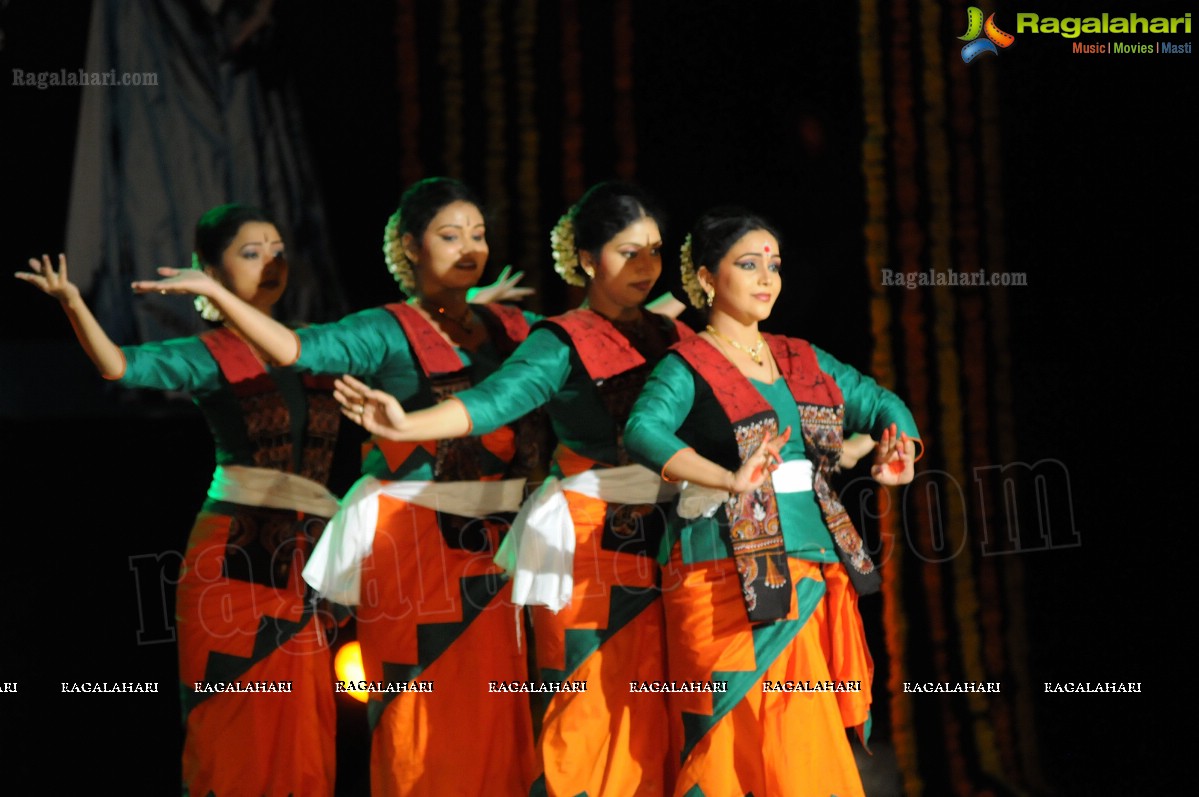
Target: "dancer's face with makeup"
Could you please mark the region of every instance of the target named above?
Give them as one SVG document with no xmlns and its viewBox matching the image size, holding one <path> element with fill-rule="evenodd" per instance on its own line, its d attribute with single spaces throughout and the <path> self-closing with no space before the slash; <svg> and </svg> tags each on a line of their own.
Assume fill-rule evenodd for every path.
<svg viewBox="0 0 1199 797">
<path fill-rule="evenodd" d="M 472 203 L 460 200 L 450 203 L 439 210 L 418 239 L 410 233 L 403 236 L 403 244 L 408 257 L 413 263 L 419 291 L 423 294 L 434 293 L 441 289 L 467 289 L 475 286 L 482 275 L 489 255 L 484 218 L 480 209 Z"/>
<path fill-rule="evenodd" d="M 765 320 L 769 317 L 781 290 L 781 257 L 776 237 L 766 230 L 751 230 L 731 245 L 721 259 L 715 273 L 709 272 L 701 278 L 715 287 L 712 310 L 729 316 L 747 325 Z"/>
<path fill-rule="evenodd" d="M 275 226 L 267 222 L 252 221 L 242 224 L 237 234 L 222 254 L 220 268 L 209 267 L 210 273 L 239 298 L 266 313 L 279 299 L 286 288 L 288 276 L 288 266 L 281 237 Z"/>
<path fill-rule="evenodd" d="M 583 252 L 579 254 L 584 269 L 590 276 L 588 291 L 589 304 L 601 312 L 612 315 L 606 308 L 617 309 L 626 313 L 637 310 L 645 301 L 661 273 L 662 267 L 661 251 L 662 243 L 659 226 L 653 218 L 644 216 L 630 224 L 611 238 L 598 253 Z"/>
</svg>

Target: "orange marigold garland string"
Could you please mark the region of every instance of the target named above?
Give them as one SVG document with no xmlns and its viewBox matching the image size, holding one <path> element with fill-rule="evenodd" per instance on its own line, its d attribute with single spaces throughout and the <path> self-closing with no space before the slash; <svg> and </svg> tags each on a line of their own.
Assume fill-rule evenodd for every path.
<svg viewBox="0 0 1199 797">
<path fill-rule="evenodd" d="M 1026 632 L 1027 625 L 1024 600 L 1023 568 L 1018 556 L 1005 557 L 1004 582 L 1007 599 L 1007 637 L 1010 663 L 1015 674 L 1015 708 L 1016 736 L 1024 777 L 1033 789 L 1044 792 L 1048 790 L 1040 765 L 1032 694 L 1033 684 L 1027 667 L 1030 657 Z M 1013 463 L 1017 459 L 1012 396 L 1012 364 L 1008 345 L 1010 329 L 1006 287 L 996 287 L 989 292 L 990 303 L 993 385 L 992 405 L 995 420 L 997 448 L 1000 463 Z M 1001 173 L 994 167 L 981 171 L 986 224 L 984 256 L 987 273 L 1002 273 L 1006 271 L 1006 260 Z M 985 69 L 980 73 L 980 124 L 982 164 L 997 164 L 1002 161 L 998 129 L 999 100 L 994 71 Z"/>
<path fill-rule="evenodd" d="M 937 357 L 939 439 L 945 472 L 944 492 L 946 529 L 951 537 L 950 550 L 957 550 L 952 559 L 952 604 L 954 608 L 958 654 L 964 680 L 973 683 L 985 682 L 979 628 L 979 606 L 973 549 L 967 542 L 966 494 L 962 486 L 967 472 L 963 434 L 966 419 L 963 412 L 961 363 L 957 350 L 957 287 L 935 285 L 932 290 L 935 313 L 933 328 Z M 934 273 L 947 274 L 955 265 L 951 247 L 954 234 L 951 215 L 950 144 L 946 135 L 947 91 L 942 54 L 944 45 L 940 35 L 942 17 L 939 4 L 922 2 L 918 5 L 923 69 L 922 75 L 926 180 L 929 205 L 930 267 Z M 981 769 L 994 778 L 1003 778 L 988 718 L 988 699 L 985 693 L 971 692 L 966 695 L 974 746 Z"/>
<path fill-rule="evenodd" d="M 505 76 L 503 57 L 504 33 L 503 14 L 504 4 L 499 2 L 483 3 L 480 9 L 483 35 L 481 58 L 484 122 L 484 173 L 483 184 L 489 213 L 487 235 L 490 247 L 499 252 L 508 252 L 509 225 L 508 218 L 509 206 L 506 175 L 508 157 L 506 149 L 508 129 Z"/>
<path fill-rule="evenodd" d="M 896 77 L 895 108 L 897 129 L 905 132 L 898 142 L 896 176 L 901 229 L 901 256 L 906 274 L 920 272 L 928 263 L 929 231 L 921 221 L 928 211 L 928 185 L 921 182 L 918 161 L 931 156 L 929 142 L 920 140 L 917 119 L 919 103 L 933 104 L 933 100 L 918 93 L 924 82 L 907 67 Z M 912 541 L 923 561 L 922 572 L 932 653 L 933 677 L 941 683 L 952 681 L 951 646 L 952 632 L 946 610 L 952 585 L 946 583 L 945 553 L 933 541 L 949 537 L 944 508 L 936 498 L 944 494 L 944 480 L 930 474 L 914 493 L 917 516 Z M 912 408 L 920 429 L 933 429 L 937 400 L 927 371 L 930 349 L 926 330 L 930 326 L 937 335 L 938 308 L 934 291 L 931 321 L 927 316 L 922 298 L 926 291 L 905 291 L 903 317 Z M 957 795 L 968 795 L 971 787 L 962 741 L 960 722 L 948 700 L 938 703 L 950 789 Z M 916 61 L 916 51 L 921 49 L 920 30 L 912 30 L 907 2 L 894 5 L 895 36 L 892 54 L 893 64 L 902 58 L 907 65 Z M 941 462 L 948 443 L 938 440 L 937 459 Z M 933 348 L 933 368 L 938 367 L 938 353 Z M 917 11 L 922 0 L 916 0 Z"/>
<path fill-rule="evenodd" d="M 892 151 L 899 262 L 905 275 L 915 275 L 923 268 L 926 239 L 922 221 L 921 184 L 917 163 L 921 150 L 916 121 L 918 81 L 912 70 L 917 48 L 910 20 L 911 8 L 907 0 L 897 0 L 891 7 L 890 71 L 892 79 Z M 936 476 L 922 477 L 920 486 L 908 490 L 916 511 L 908 541 L 922 561 L 919 583 L 923 590 L 933 675 L 937 681 L 949 681 L 949 630 L 945 609 L 944 565 L 937 560 L 940 553 L 933 549 L 932 538 L 941 529 L 941 518 L 929 501 L 928 489 L 938 487 Z M 908 402 L 920 429 L 933 429 L 933 399 L 927 370 L 928 346 L 923 291 L 905 289 L 899 303 L 906 369 Z M 961 728 L 948 703 L 937 705 L 950 789 L 959 794 L 970 786 L 961 746 Z"/>
<path fill-rule="evenodd" d="M 515 17 L 516 94 L 519 149 L 516 180 L 518 194 L 521 198 L 520 220 L 523 257 L 529 262 L 543 262 L 546 240 L 539 216 L 539 183 L 538 162 L 540 139 L 534 102 L 537 82 L 534 56 L 537 28 L 537 0 L 518 0 Z M 533 287 L 540 284 L 539 278 Z"/>
<path fill-rule="evenodd" d="M 891 154 L 893 223 L 896 227 L 896 254 L 898 268 L 906 275 L 920 271 L 923 233 L 920 223 L 920 196 L 916 166 L 918 148 L 915 120 L 916 112 L 912 73 L 911 30 L 908 1 L 898 0 L 891 8 L 890 40 L 891 114 Z M 907 400 L 919 429 L 930 429 L 928 379 L 924 359 L 927 344 L 924 333 L 923 291 L 903 290 L 899 297 L 899 330 L 902 335 L 903 369 Z M 926 599 L 926 616 L 921 624 L 928 627 L 933 659 L 944 651 L 944 639 L 939 639 L 946 625 L 939 618 L 940 594 L 940 574 L 923 562 L 915 568 L 917 592 L 922 590 Z M 909 496 L 914 497 L 915 513 L 904 517 L 904 541 L 927 563 L 927 555 L 921 549 L 921 533 L 928 533 L 928 503 L 923 491 L 909 488 Z M 893 678 L 892 693 L 902 693 L 911 660 L 904 658 L 902 675 Z M 923 793 L 924 776 L 916 783 L 904 782 L 904 792 L 914 796 Z M 914 732 L 919 720 L 914 711 L 909 731 Z M 908 550 L 901 550 L 899 555 L 908 556 Z"/>
<path fill-rule="evenodd" d="M 616 151 L 615 175 L 626 180 L 632 180 L 636 174 L 636 137 L 633 90 L 633 48 L 634 38 L 631 14 L 631 0 L 616 0 L 613 12 L 613 48 L 614 112 L 613 116 Z"/>
<path fill-rule="evenodd" d="M 397 54 L 397 77 L 400 113 L 399 117 L 400 177 L 402 185 L 409 185 L 423 176 L 420 153 L 420 142 L 419 53 L 417 45 L 417 26 L 414 0 L 399 0 L 395 27 Z"/>
<path fill-rule="evenodd" d="M 563 98 L 562 143 L 562 187 L 565 204 L 573 203 L 581 196 L 585 188 L 585 177 L 583 167 L 583 126 L 582 122 L 583 102 L 581 86 L 581 39 L 577 0 L 563 0 L 560 7 L 561 21 L 561 75 Z"/>
<path fill-rule="evenodd" d="M 892 318 L 888 293 L 883 284 L 882 269 L 889 263 L 888 250 L 886 163 L 884 148 L 887 136 L 880 28 L 877 0 L 862 0 L 859 22 L 860 47 L 859 54 L 862 80 L 864 129 L 862 163 L 865 186 L 866 217 L 864 226 L 865 258 L 871 295 L 870 304 L 873 347 L 871 364 L 873 374 L 883 386 L 895 387 L 891 330 Z M 898 502 L 888 501 L 886 506 L 878 506 L 880 540 L 883 546 L 881 560 L 883 619 L 889 677 L 890 738 L 905 787 L 910 794 L 922 794 L 923 784 L 919 771 L 911 699 L 903 690 L 906 673 L 908 624 L 902 598 L 905 561 Z"/>
<path fill-rule="evenodd" d="M 1005 596 L 996 567 L 1007 564 L 982 551 L 977 562 L 982 656 L 987 681 L 1004 685 L 1001 694 L 987 694 L 986 716 L 975 715 L 975 723 L 986 722 L 992 733 L 998 759 L 996 775 L 1017 792 L 1025 789 L 1016 748 L 1012 703 L 1014 691 L 1004 634 Z M 956 258 L 962 273 L 977 273 L 982 267 L 982 240 L 979 228 L 979 159 L 976 155 L 979 111 L 975 103 L 972 78 L 981 70 L 969 69 L 960 59 L 950 58 L 948 65 L 955 173 L 957 177 L 954 188 L 955 206 L 953 229 L 958 246 Z M 963 287 L 958 296 L 966 412 L 967 461 L 974 466 L 996 462 L 992 440 L 992 412 L 988 405 L 990 393 L 987 342 L 994 337 L 988 327 L 986 299 L 993 289 L 982 287 Z M 980 501 L 968 501 L 971 539 L 979 539 L 981 530 L 995 527 L 995 496 L 986 492 Z M 956 0 L 949 12 L 950 19 L 962 19 L 967 9 L 966 4 Z M 990 486 L 971 479 L 970 474 L 963 474 L 965 488 L 988 491 Z"/>
<path fill-rule="evenodd" d="M 438 60 L 442 73 L 442 86 L 440 97 L 444 112 L 443 157 L 446 172 L 452 176 L 461 177 L 463 172 L 464 91 L 462 57 L 462 39 L 459 31 L 460 17 L 458 0 L 443 0 Z"/>
<path fill-rule="evenodd" d="M 583 155 L 584 132 L 583 119 L 584 98 L 582 88 L 582 38 L 579 14 L 579 0 L 562 0 L 560 8 L 560 26 L 562 105 L 563 110 L 562 129 L 562 163 L 561 168 L 562 200 L 558 205 L 564 209 L 579 199 L 586 188 Z M 566 301 L 568 306 L 577 306 L 583 299 L 583 289 L 573 286 L 566 286 Z"/>
</svg>

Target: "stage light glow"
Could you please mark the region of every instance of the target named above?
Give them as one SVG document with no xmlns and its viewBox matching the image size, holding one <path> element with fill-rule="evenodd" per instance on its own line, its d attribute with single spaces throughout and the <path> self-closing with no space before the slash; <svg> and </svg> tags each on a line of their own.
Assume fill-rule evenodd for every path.
<svg viewBox="0 0 1199 797">
<path fill-rule="evenodd" d="M 365 676 L 360 647 L 358 641 L 350 641 L 343 644 L 335 655 L 334 664 L 337 677 L 340 681 L 354 683 L 365 681 Z M 366 703 L 368 699 L 368 692 L 361 690 L 347 689 L 345 693 L 357 700 Z"/>
</svg>

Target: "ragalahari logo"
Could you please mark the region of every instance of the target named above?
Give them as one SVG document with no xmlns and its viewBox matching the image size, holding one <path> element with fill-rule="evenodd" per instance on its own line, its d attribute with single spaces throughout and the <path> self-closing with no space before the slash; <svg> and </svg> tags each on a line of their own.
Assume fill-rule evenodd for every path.
<svg viewBox="0 0 1199 797">
<path fill-rule="evenodd" d="M 972 6 L 967 9 L 967 19 L 968 25 L 966 33 L 958 38 L 962 41 L 968 42 L 962 49 L 962 58 L 965 63 L 969 63 L 980 54 L 987 52 L 997 55 L 999 47 L 1005 49 L 1013 44 L 1014 36 L 999 29 L 994 20 L 994 13 L 987 17 L 984 24 L 983 12 L 977 7 Z M 985 38 L 979 38 L 980 34 L 985 34 Z"/>
</svg>

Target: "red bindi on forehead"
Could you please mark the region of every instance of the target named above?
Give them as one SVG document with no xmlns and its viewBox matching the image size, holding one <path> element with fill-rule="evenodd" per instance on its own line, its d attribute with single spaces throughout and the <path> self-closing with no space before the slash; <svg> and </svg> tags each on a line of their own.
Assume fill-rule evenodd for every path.
<svg viewBox="0 0 1199 797">
<path fill-rule="evenodd" d="M 764 246 L 764 252 L 768 254 L 771 252 L 771 248 L 768 244 Z"/>
</svg>

